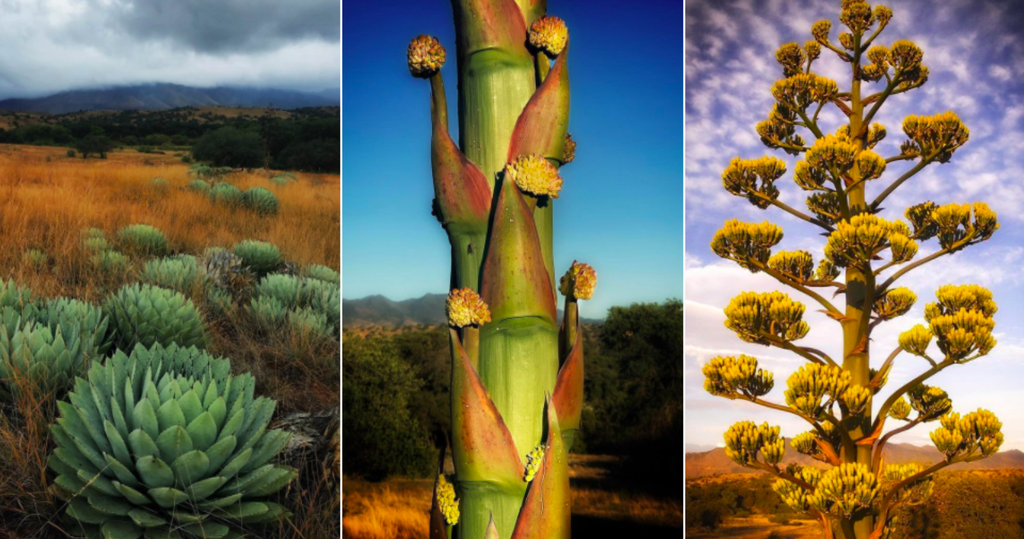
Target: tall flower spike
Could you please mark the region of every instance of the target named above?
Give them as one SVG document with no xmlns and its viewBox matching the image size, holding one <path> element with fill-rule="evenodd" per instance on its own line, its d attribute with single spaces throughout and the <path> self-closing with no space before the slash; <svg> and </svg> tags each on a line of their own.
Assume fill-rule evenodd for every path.
<svg viewBox="0 0 1024 539">
<path fill-rule="evenodd" d="M 574 261 L 569 270 L 562 276 L 559 286 L 559 290 L 564 296 L 578 300 L 588 300 L 592 298 L 596 286 L 597 278 L 596 272 L 590 265 Z"/>
<path fill-rule="evenodd" d="M 723 227 L 714 236 L 711 243 L 711 248 L 718 256 L 735 261 L 741 266 L 753 272 L 759 272 L 758 268 L 750 262 L 755 261 L 761 264 L 766 263 L 771 255 L 771 248 L 779 243 L 783 236 L 781 228 L 766 221 L 760 224 L 743 222 L 734 219 L 726 222 Z"/>
<path fill-rule="evenodd" d="M 446 61 L 446 51 L 435 37 L 424 35 L 420 35 L 412 40 L 407 51 L 407 58 L 409 70 L 414 77 L 421 78 L 429 78 L 438 72 Z"/>
<path fill-rule="evenodd" d="M 530 45 L 536 49 L 541 51 L 552 58 L 556 57 L 565 47 L 567 40 L 567 28 L 563 20 L 557 17 L 545 15 L 539 18 L 530 26 L 528 38 Z"/>
<path fill-rule="evenodd" d="M 785 162 L 775 157 L 766 156 L 757 159 L 749 160 L 734 158 L 722 174 L 723 183 L 727 191 L 737 196 L 742 196 L 747 198 L 751 204 L 761 209 L 767 208 L 779 196 L 779 192 L 773 183 L 786 172 Z"/>
<path fill-rule="evenodd" d="M 446 301 L 449 325 L 456 328 L 460 328 L 468 326 L 478 326 L 490 322 L 491 318 L 488 307 L 476 292 L 469 288 L 451 290 Z"/>
<path fill-rule="evenodd" d="M 510 163 L 505 166 L 505 177 L 512 180 L 523 192 L 536 197 L 548 196 L 552 198 L 557 198 L 563 182 L 558 173 L 558 169 L 542 156 L 530 154 L 518 156 Z"/>
<path fill-rule="evenodd" d="M 787 294 L 776 291 L 767 293 L 744 292 L 733 298 L 724 310 L 726 317 L 725 325 L 736 333 L 742 340 L 753 343 L 768 345 L 773 341 L 789 342 L 803 338 L 809 330 L 809 326 L 802 319 L 805 308 L 803 304 L 793 300 Z"/>
</svg>

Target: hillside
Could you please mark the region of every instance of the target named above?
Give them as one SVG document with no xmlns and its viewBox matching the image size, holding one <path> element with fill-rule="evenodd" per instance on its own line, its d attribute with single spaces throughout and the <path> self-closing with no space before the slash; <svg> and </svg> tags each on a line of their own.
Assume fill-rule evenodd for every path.
<svg viewBox="0 0 1024 539">
<path fill-rule="evenodd" d="M 290 109 L 307 107 L 336 106 L 340 105 L 340 90 L 330 89 L 315 93 L 275 89 L 224 87 L 201 88 L 167 83 L 156 83 L 108 88 L 71 90 L 37 98 L 19 98 L 0 100 L 0 110 L 41 112 L 51 114 L 62 114 L 81 111 L 98 110 L 162 110 L 185 107 L 265 107 L 270 105 L 279 109 Z"/>
<path fill-rule="evenodd" d="M 358 299 L 342 299 L 343 327 L 350 328 L 377 326 L 391 328 L 420 324 L 429 326 L 446 324 L 445 311 L 446 294 L 426 294 L 422 297 L 398 301 L 393 301 L 381 295 L 373 295 Z M 601 323 L 601 320 L 584 318 L 580 321 L 585 324 Z M 562 312 L 560 308 L 558 312 L 560 319 Z"/>
<path fill-rule="evenodd" d="M 723 448 L 718 448 L 703 452 L 687 452 L 685 475 L 687 479 L 719 475 L 736 474 L 758 474 L 762 472 L 740 466 L 727 457 Z M 933 446 L 917 446 L 909 444 L 890 443 L 886 446 L 883 457 L 887 463 L 900 464 L 912 462 L 923 463 L 934 463 L 941 459 L 940 453 Z M 1024 452 L 1017 450 L 1000 451 L 989 458 L 970 463 L 963 463 L 950 466 L 948 470 L 985 470 L 1008 469 L 1024 469 Z M 783 465 L 795 462 L 799 464 L 821 466 L 820 462 L 800 453 L 790 450 L 787 443 L 787 450 Z"/>
</svg>

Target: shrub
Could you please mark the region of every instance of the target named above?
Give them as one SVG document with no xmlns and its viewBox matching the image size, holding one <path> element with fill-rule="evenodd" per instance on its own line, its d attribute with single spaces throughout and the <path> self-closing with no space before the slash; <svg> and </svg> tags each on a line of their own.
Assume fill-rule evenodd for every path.
<svg viewBox="0 0 1024 539">
<path fill-rule="evenodd" d="M 279 268 L 283 261 L 279 249 L 272 244 L 265 242 L 253 240 L 243 240 L 235 245 L 233 249 L 234 254 L 241 258 L 243 265 L 247 267 L 257 275 L 265 275 Z"/>
<path fill-rule="evenodd" d="M 266 189 L 261 187 L 252 187 L 244 192 L 241 197 L 242 206 L 261 215 L 274 215 L 278 213 L 279 204 L 277 198 L 273 193 Z"/>
<path fill-rule="evenodd" d="M 188 190 L 205 195 L 209 195 L 211 189 L 211 185 L 207 182 L 200 179 L 196 179 L 189 182 L 186 186 Z"/>
<path fill-rule="evenodd" d="M 314 280 L 306 280 L 305 282 L 310 291 L 310 307 L 325 316 L 331 330 L 336 332 L 340 332 L 341 319 L 341 304 L 340 285 Z"/>
<path fill-rule="evenodd" d="M 253 396 L 254 379 L 251 374 L 231 375 L 230 362 L 198 350 L 156 346 L 150 349 L 136 347 L 128 357 L 122 351 L 88 370 L 89 383 L 83 381 L 60 406 L 61 417 L 52 429 L 57 448 L 50 459 L 59 495 L 67 501 L 66 515 L 89 537 L 191 537 L 240 537 L 253 524 L 275 522 L 290 514 L 285 507 L 266 499 L 296 478 L 296 470 L 270 462 L 292 438 L 289 432 L 267 429 L 277 403 L 272 400 Z M 138 403 L 132 408 L 118 406 L 118 402 Z"/>
<path fill-rule="evenodd" d="M 181 292 L 190 292 L 198 284 L 205 280 L 205 274 L 200 270 L 195 257 L 167 257 L 169 258 L 155 259 L 147 262 L 142 271 L 140 276 L 141 282 Z"/>
<path fill-rule="evenodd" d="M 68 149 L 66 153 L 66 156 L 70 158 L 74 158 L 77 155 L 75 150 L 73 149 Z"/>
<path fill-rule="evenodd" d="M 289 179 L 282 175 L 277 175 L 279 176 L 272 177 L 269 181 L 274 184 L 279 186 L 283 186 L 288 185 Z"/>
<path fill-rule="evenodd" d="M 107 298 L 104 304 L 104 310 L 110 315 L 118 350 L 132 350 L 137 343 L 149 348 L 156 343 L 166 346 L 173 344 L 185 347 L 194 346 L 201 348 L 205 347 L 206 341 L 205 323 L 199 311 L 191 300 L 178 292 L 150 285 L 133 284 L 125 286 Z"/>
<path fill-rule="evenodd" d="M 99 253 L 110 250 L 110 245 L 106 238 L 99 237 L 97 238 L 88 238 L 84 240 L 83 244 L 86 250 L 95 253 Z"/>
<path fill-rule="evenodd" d="M 333 333 L 333 328 L 324 313 L 308 307 L 298 308 L 287 313 L 287 318 L 288 324 L 293 334 L 305 342 L 317 342 L 330 338 Z"/>
<path fill-rule="evenodd" d="M 82 154 L 82 159 L 87 159 L 91 153 L 97 155 L 104 160 L 108 152 L 114 149 L 114 144 L 112 140 L 106 136 L 101 134 L 90 134 L 81 139 L 76 146 L 77 151 Z"/>
<path fill-rule="evenodd" d="M 184 155 L 180 158 L 182 162 L 188 164 L 192 163 L 193 161 L 192 157 L 188 155 Z"/>
<path fill-rule="evenodd" d="M 161 231 L 153 226 L 142 224 L 135 224 L 124 227 L 120 230 L 118 236 L 124 246 L 131 252 L 146 256 L 162 256 L 166 254 L 168 249 L 167 240 Z"/>
<path fill-rule="evenodd" d="M 213 186 L 209 192 L 211 202 L 232 206 L 238 205 L 241 201 L 242 192 L 236 187 L 230 183 L 222 182 Z"/>
<path fill-rule="evenodd" d="M 258 134 L 252 131 L 245 131 L 231 127 L 223 127 L 207 133 L 198 139 L 192 149 L 192 155 L 196 160 L 209 162 L 216 166 L 226 166 L 238 168 L 250 168 L 259 167 L 264 161 L 264 145 Z"/>
<path fill-rule="evenodd" d="M 301 275 L 308 278 L 336 284 L 340 284 L 340 274 L 332 268 L 321 265 L 315 264 L 304 266 L 301 271 Z"/>
<path fill-rule="evenodd" d="M 106 238 L 105 232 L 102 230 L 94 227 L 90 227 L 82 231 L 83 240 L 87 239 L 98 238 Z"/>
</svg>

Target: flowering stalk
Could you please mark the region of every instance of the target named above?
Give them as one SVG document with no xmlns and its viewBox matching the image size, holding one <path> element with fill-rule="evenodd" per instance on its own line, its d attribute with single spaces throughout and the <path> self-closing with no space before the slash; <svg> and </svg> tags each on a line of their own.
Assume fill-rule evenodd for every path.
<svg viewBox="0 0 1024 539">
<path fill-rule="evenodd" d="M 811 429 L 793 438 L 790 447 L 823 463 L 826 469 L 781 465 L 786 447 L 777 427 L 740 422 L 725 434 L 727 455 L 742 465 L 763 470 L 779 478 L 773 487 L 786 504 L 819 520 L 827 538 L 880 539 L 895 529 L 894 508 L 921 502 L 930 490 L 930 475 L 951 464 L 982 459 L 997 451 L 1003 440 L 1000 421 L 986 409 L 959 416 L 945 391 L 924 383 L 940 371 L 987 355 L 995 345 L 993 335 L 996 306 L 989 291 L 976 285 L 942 286 L 925 309 L 926 326 L 915 326 L 899 336 L 899 345 L 877 369 L 870 366 L 872 330 L 909 312 L 918 298 L 910 288 L 892 286 L 903 276 L 924 264 L 989 239 L 998 227 L 996 216 L 984 203 L 937 205 L 929 201 L 906 208 L 904 221 L 880 218 L 881 205 L 889 195 L 929 164 L 948 162 L 970 133 L 952 111 L 932 116 L 908 116 L 901 127 L 906 137 L 897 156 L 883 158 L 874 148 L 886 135 L 885 127 L 871 121 L 887 99 L 922 86 L 929 76 L 920 47 L 901 39 L 888 46 L 873 44 L 894 15 L 886 6 L 871 7 L 865 0 L 842 0 L 840 20 L 847 30 L 838 35 L 838 44 L 830 41 L 831 21 L 818 21 L 811 30 L 814 41 L 785 44 L 775 53 L 785 76 L 771 88 L 776 103 L 767 120 L 756 125 L 763 144 L 799 157 L 793 176 L 798 187 L 809 192 L 806 213 L 779 201 L 777 182 L 786 172 L 786 164 L 778 158 L 734 159 L 722 174 L 724 188 L 762 210 L 773 206 L 825 231 L 824 257 L 816 267 L 811 253 L 804 251 L 771 252 L 783 239 L 782 228 L 770 223 L 727 222 L 711 241 L 712 251 L 753 272 L 763 272 L 816 301 L 828 316 L 840 324 L 843 336 L 841 358 L 795 344 L 808 333 L 804 305 L 779 292 L 739 294 L 724 311 L 727 326 L 745 341 L 788 350 L 809 361 L 788 378 L 783 404 L 768 399 L 775 377 L 750 356 L 716 357 L 704 365 L 705 389 L 713 395 L 747 401 L 801 418 Z M 883 465 L 882 452 L 889 439 L 924 422 L 941 422 L 930 438 L 945 459 L 929 467 Z M 901 351 L 924 359 L 931 366 L 875 407 L 874 396 L 885 386 L 890 371 Z M 810 69 L 825 48 L 852 66 L 849 91 Z M 890 162 L 918 161 L 912 168 L 882 188 L 874 199 L 868 197 L 869 187 L 879 184 Z M 830 133 L 817 120 L 824 106 L 836 106 L 849 120 Z M 915 261 L 920 241 L 937 241 L 941 250 Z M 833 288 L 846 302 L 836 307 L 818 288 Z M 903 426 L 885 430 L 887 419 L 906 422 Z M 869 94 L 867 85 L 879 83 L 882 89 Z M 809 144 L 797 130 L 806 129 Z"/>
<path fill-rule="evenodd" d="M 564 183 L 558 168 L 573 159 L 575 146 L 567 134 L 569 92 L 567 64 L 568 34 L 563 20 L 544 15 L 544 2 L 501 0 L 453 0 L 457 36 L 459 141 L 457 146 L 448 133 L 447 102 L 441 71 L 447 55 L 436 39 L 424 35 L 414 39 L 407 52 L 411 74 L 431 81 L 432 161 L 435 196 L 433 211 L 445 229 L 452 249 L 451 289 L 447 302 L 452 362 L 451 404 L 454 477 L 438 476 L 431 515 L 431 538 L 569 538 L 570 498 L 566 455 L 577 433 L 582 401 L 583 363 L 577 301 L 591 297 L 597 276 L 588 265 L 574 263 L 560 286 L 566 297 L 566 317 L 558 328 L 552 246 L 553 203 Z"/>
</svg>

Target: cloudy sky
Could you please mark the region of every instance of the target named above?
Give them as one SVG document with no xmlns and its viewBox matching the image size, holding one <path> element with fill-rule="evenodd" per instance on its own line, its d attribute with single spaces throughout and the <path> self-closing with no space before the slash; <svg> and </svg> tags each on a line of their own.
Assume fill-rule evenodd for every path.
<svg viewBox="0 0 1024 539">
<path fill-rule="evenodd" d="M 1024 169 L 1024 8 L 1012 0 L 889 0 L 895 18 L 877 42 L 887 45 L 898 39 L 911 39 L 924 49 L 924 63 L 932 72 L 925 87 L 890 99 L 875 119 L 888 127 L 888 137 L 875 149 L 885 157 L 896 155 L 903 136 L 899 125 L 911 113 L 930 115 L 953 109 L 971 130 L 970 141 L 946 164 L 929 166 L 888 199 L 883 217 L 898 218 L 905 207 L 928 199 L 940 203 L 985 201 L 999 214 L 1001 229 L 987 242 L 918 269 L 900 282 L 916 291 L 919 303 L 909 314 L 879 327 L 873 334 L 873 363 L 876 367 L 895 348 L 897 334 L 923 321 L 923 308 L 939 285 L 975 283 L 992 288 L 1001 309 L 996 316 L 998 345 L 991 355 L 964 366 L 953 366 L 931 380 L 950 393 L 956 411 L 968 412 L 984 406 L 1002 418 L 1006 448 L 1024 449 L 1024 340 Z M 785 159 L 791 172 L 795 159 L 762 146 L 753 128 L 772 108 L 771 84 L 783 74 L 773 55 L 781 43 L 809 41 L 811 24 L 825 17 L 833 21 L 832 40 L 838 32 L 838 0 L 688 0 L 686 10 L 686 272 L 687 443 L 691 449 L 722 445 L 722 433 L 732 423 L 745 419 L 781 425 L 787 437 L 807 430 L 806 423 L 747 403 L 714 398 L 702 391 L 701 365 L 714 356 L 748 353 L 775 373 L 776 388 L 768 398 L 781 403 L 786 378 L 802 364 L 782 351 L 743 343 L 723 326 L 723 308 L 740 290 L 763 291 L 780 289 L 770 277 L 753 274 L 715 256 L 708 245 L 714 232 L 730 217 L 759 222 L 768 219 L 782 226 L 786 235 L 779 249 L 812 251 L 819 260 L 824 242 L 814 227 L 773 209 L 762 211 L 722 189 L 721 172 L 735 155 L 750 158 L 770 154 Z M 838 324 L 814 313 L 806 318 L 813 329 L 799 344 L 820 348 L 834 357 L 842 355 Z M 902 353 L 887 384 L 890 391 L 927 368 L 925 361 Z M 839 82 L 841 89 L 849 86 L 848 66 L 826 50 L 814 70 Z M 791 181 L 791 173 L 778 182 L 784 202 L 801 208 L 805 194 Z M 892 163 L 884 177 L 868 187 L 868 197 L 877 196 L 883 186 L 914 164 Z M 931 423 L 897 437 L 896 441 L 927 445 Z M 823 123 L 834 131 L 841 117 L 833 106 Z M 920 256 L 937 250 L 935 240 L 922 244 Z M 812 310 L 818 307 L 809 298 L 793 293 Z"/>
<path fill-rule="evenodd" d="M 70 89 L 152 82 L 167 82 L 198 86 L 237 85 L 318 91 L 340 86 L 340 2 L 331 0 L 0 0 L 0 98 L 37 96 Z"/>
</svg>

